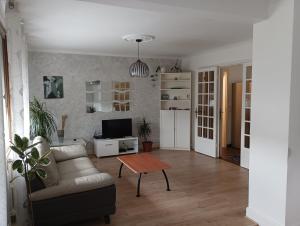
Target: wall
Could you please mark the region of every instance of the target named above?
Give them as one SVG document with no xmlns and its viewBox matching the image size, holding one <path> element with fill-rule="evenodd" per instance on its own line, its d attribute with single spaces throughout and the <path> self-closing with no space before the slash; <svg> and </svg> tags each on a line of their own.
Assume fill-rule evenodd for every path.
<svg viewBox="0 0 300 226">
<path fill-rule="evenodd" d="M 253 52 L 253 80 L 251 134 L 251 140 L 249 180 L 249 205 L 247 209 L 247 216 L 254 220 L 261 226 L 274 226 L 285 225 L 287 184 L 287 170 L 289 130 L 290 88 L 291 82 L 293 15 L 293 0 L 282 0 L 278 4 L 270 18 L 260 23 L 254 25 Z M 296 137 L 299 139 L 299 132 Z"/>
<path fill-rule="evenodd" d="M 128 71 L 130 64 L 137 60 L 135 58 L 100 56 L 94 56 L 54 53 L 31 52 L 29 55 L 29 78 L 30 98 L 36 97 L 46 103 L 48 109 L 54 113 L 59 122 L 62 114 L 67 114 L 68 118 L 66 123 L 65 134 L 65 138 L 75 138 L 81 137 L 87 140 L 91 140 L 95 130 L 101 128 L 101 120 L 105 119 L 122 118 L 128 117 L 133 118 L 134 122 L 133 130 L 136 135 L 136 121 L 140 118 L 144 116 L 151 121 L 153 130 L 152 135 L 153 142 L 159 143 L 159 120 L 160 100 L 159 83 L 157 82 L 154 88 L 149 78 L 130 78 Z M 118 112 L 106 113 L 98 112 L 91 114 L 86 113 L 86 105 L 85 82 L 94 80 L 109 81 L 130 81 L 133 88 L 133 104 L 132 111 L 122 113 Z M 64 99 L 44 99 L 43 92 L 43 75 L 58 75 L 63 76 L 64 81 Z M 174 65 L 177 60 L 169 59 L 145 59 L 153 73 L 158 65 L 163 65 L 170 67 Z"/>
<path fill-rule="evenodd" d="M 300 103 L 299 99 L 300 93 L 299 87 L 300 81 L 300 63 L 299 65 L 300 57 L 300 46 L 299 42 L 300 38 L 300 2 L 295 0 L 294 3 L 294 21 L 293 48 L 293 57 L 292 66 L 291 87 L 290 107 L 289 136 L 289 143 L 288 166 L 287 191 L 286 216 L 286 225 L 291 226 L 300 226 L 300 216 L 299 212 L 300 206 L 300 198 L 299 194 L 300 186 L 299 174 L 300 170 L 300 153 L 299 149 L 300 145 L 300 141 L 299 137 L 300 131 Z"/>
<path fill-rule="evenodd" d="M 195 83 L 196 85 L 196 79 L 195 75 L 196 75 L 198 69 L 206 67 L 215 66 L 222 66 L 235 64 L 240 63 L 250 62 L 252 58 L 252 41 L 244 41 L 246 42 L 237 43 L 233 45 L 224 46 L 224 47 L 211 50 L 211 51 L 202 52 L 198 54 L 192 56 L 188 56 L 182 59 L 182 68 L 187 71 L 192 71 L 192 81 L 193 85 L 192 88 L 194 93 L 196 89 Z M 194 129 L 195 117 L 192 117 L 192 145 L 194 148 Z M 193 95 L 192 109 L 195 109 L 195 95 Z"/>
</svg>

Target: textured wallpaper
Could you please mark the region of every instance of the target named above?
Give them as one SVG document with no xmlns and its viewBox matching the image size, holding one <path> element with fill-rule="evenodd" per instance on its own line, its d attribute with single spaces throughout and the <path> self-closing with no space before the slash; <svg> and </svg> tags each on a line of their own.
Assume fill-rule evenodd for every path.
<svg viewBox="0 0 300 226">
<path fill-rule="evenodd" d="M 42 101 L 46 103 L 46 105 L 55 115 L 60 126 L 61 114 L 67 114 L 68 118 L 66 123 L 65 134 L 65 138 L 83 138 L 87 140 L 91 140 L 95 130 L 101 128 L 101 120 L 105 119 L 126 118 L 133 118 L 133 132 L 136 136 L 136 123 L 141 117 L 145 116 L 152 124 L 152 138 L 155 143 L 159 143 L 159 127 L 160 93 L 158 80 L 155 87 L 149 78 L 130 78 L 128 71 L 130 64 L 134 62 L 136 58 L 101 56 L 95 56 L 71 54 L 29 52 L 29 94 L 31 99 L 35 96 Z M 86 105 L 85 82 L 94 80 L 109 81 L 130 81 L 133 92 L 133 102 L 131 112 L 116 112 L 108 113 L 98 112 L 90 114 L 86 112 Z M 64 98 L 60 99 L 44 99 L 43 90 L 43 76 L 63 76 Z M 144 60 L 148 65 L 152 74 L 158 65 L 166 66 L 166 68 L 170 68 L 175 64 L 176 60 L 170 59 L 146 59 Z"/>
</svg>

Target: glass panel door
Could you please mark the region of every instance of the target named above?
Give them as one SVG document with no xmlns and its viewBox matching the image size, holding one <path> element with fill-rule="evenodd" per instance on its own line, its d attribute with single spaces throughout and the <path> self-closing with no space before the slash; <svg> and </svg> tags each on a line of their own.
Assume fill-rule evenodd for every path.
<svg viewBox="0 0 300 226">
<path fill-rule="evenodd" d="M 195 151 L 214 157 L 217 155 L 216 150 L 216 114 L 216 101 L 217 75 L 218 71 L 217 68 L 210 68 L 199 71 L 197 75 L 196 102 L 196 108 L 195 113 L 196 117 L 195 130 Z"/>
<path fill-rule="evenodd" d="M 246 64 L 244 65 L 243 74 L 243 95 L 242 120 L 241 147 L 241 166 L 247 168 L 249 167 L 249 153 L 251 145 L 250 140 L 251 142 L 251 105 L 252 83 L 252 65 L 250 64 Z"/>
</svg>

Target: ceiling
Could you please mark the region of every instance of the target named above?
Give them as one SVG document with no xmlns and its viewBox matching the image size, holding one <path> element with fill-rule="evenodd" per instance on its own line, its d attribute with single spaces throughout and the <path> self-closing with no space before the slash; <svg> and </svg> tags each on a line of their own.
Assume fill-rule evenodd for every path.
<svg viewBox="0 0 300 226">
<path fill-rule="evenodd" d="M 268 16 L 268 5 L 271 0 L 155 0 L 18 0 L 17 8 L 24 22 L 24 29 L 28 37 L 29 46 L 31 50 L 69 52 L 89 54 L 131 56 L 136 55 L 136 44 L 123 41 L 121 37 L 127 34 L 150 34 L 156 36 L 156 41 L 141 44 L 141 56 L 172 57 L 180 57 L 194 54 L 201 51 L 251 39 L 253 23 L 260 21 Z"/>
</svg>

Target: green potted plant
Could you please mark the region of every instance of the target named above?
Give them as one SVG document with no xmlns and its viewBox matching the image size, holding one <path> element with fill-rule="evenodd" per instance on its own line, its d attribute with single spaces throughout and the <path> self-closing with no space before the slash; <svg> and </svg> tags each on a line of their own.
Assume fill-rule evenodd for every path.
<svg viewBox="0 0 300 226">
<path fill-rule="evenodd" d="M 142 140 L 143 150 L 144 152 L 148 152 L 152 151 L 152 146 L 153 142 L 148 140 L 151 134 L 151 128 L 150 123 L 146 121 L 145 117 L 144 117 L 141 124 L 139 124 L 138 129 L 138 134 L 139 136 Z"/>
<path fill-rule="evenodd" d="M 53 114 L 47 110 L 46 105 L 40 102 L 34 97 L 33 101 L 30 102 L 30 135 L 32 139 L 37 136 L 41 136 L 45 138 L 47 141 L 51 142 L 51 137 L 53 134 L 57 129 L 56 123 Z"/>
<path fill-rule="evenodd" d="M 47 174 L 43 168 L 43 167 L 47 166 L 51 163 L 48 157 L 51 151 L 47 152 L 45 155 L 41 156 L 35 146 L 40 143 L 35 143 L 29 146 L 29 139 L 25 137 L 21 138 L 19 135 L 15 134 L 14 138 L 14 142 L 11 143 L 10 149 L 16 153 L 18 157 L 17 159 L 13 161 L 12 166 L 12 170 L 17 171 L 19 175 L 13 178 L 10 182 L 11 183 L 20 176 L 24 177 L 26 185 L 27 195 L 27 202 L 29 205 L 29 210 L 31 213 L 31 218 L 32 216 L 32 203 L 30 199 L 31 193 L 31 185 L 30 181 L 37 177 L 41 179 L 47 179 Z M 34 219 L 32 217 L 32 222 Z"/>
</svg>

